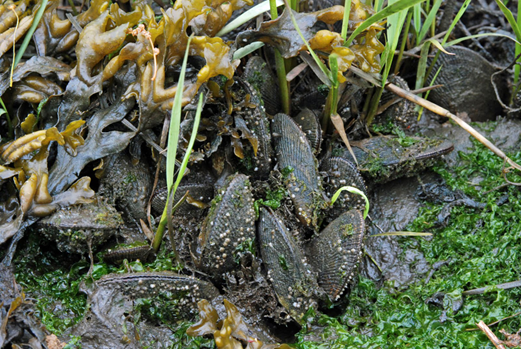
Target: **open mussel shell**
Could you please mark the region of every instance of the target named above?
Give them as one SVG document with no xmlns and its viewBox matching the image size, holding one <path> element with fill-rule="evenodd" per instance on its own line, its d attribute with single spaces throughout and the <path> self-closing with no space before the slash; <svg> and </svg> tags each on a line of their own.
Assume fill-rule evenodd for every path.
<svg viewBox="0 0 521 349">
<path fill-rule="evenodd" d="M 258 90 L 262 99 L 266 112 L 271 115 L 278 113 L 281 109 L 280 91 L 278 85 L 278 83 L 264 60 L 259 56 L 253 56 L 247 62 L 242 78 L 249 82 L 252 86 Z"/>
<path fill-rule="evenodd" d="M 406 141 L 408 146 L 402 145 L 398 137 L 384 136 L 365 139 L 360 141 L 352 142 L 351 147 L 358 161 L 358 167 L 362 174 L 371 178 L 374 182 L 379 183 L 387 182 L 400 177 L 413 175 L 426 168 L 431 166 L 443 155 L 452 151 L 454 147 L 452 143 L 446 140 L 421 138 L 422 137 L 408 137 L 401 141 Z M 341 156 L 352 162 L 354 161 L 350 153 L 346 149 Z"/>
<path fill-rule="evenodd" d="M 327 174 L 325 188 L 327 196 L 331 198 L 340 188 L 347 186 L 355 187 L 363 192 L 367 197 L 367 190 L 364 181 L 360 172 L 354 163 L 342 157 L 332 157 L 327 159 L 322 163 L 321 170 Z M 363 211 L 365 207 L 365 201 L 362 196 L 345 190 L 340 193 L 337 200 L 332 207 L 327 213 L 328 217 L 336 218 L 341 214 L 353 208 Z"/>
<path fill-rule="evenodd" d="M 496 94 L 493 86 L 491 82 L 491 75 L 495 73 L 496 69 L 484 58 L 477 53 L 467 48 L 458 46 L 447 47 L 447 51 L 455 55 L 440 54 L 428 78 L 427 84 L 430 84 L 436 74 L 435 84 L 443 85 L 442 87 L 432 90 L 429 95 L 429 100 L 447 109 L 454 114 L 459 113 L 466 112 L 473 121 L 484 121 L 493 118 L 497 115 L 502 113 L 502 108 L 496 98 Z M 508 92 L 505 78 L 505 83 L 498 86 L 498 93 L 503 99 Z M 439 73 L 438 69 L 442 67 Z"/>
<path fill-rule="evenodd" d="M 217 280 L 222 279 L 224 272 L 234 269 L 236 265 L 236 252 L 239 245 L 255 238 L 255 213 L 253 207 L 253 201 L 250 182 L 247 176 L 239 174 L 229 176 L 223 188 L 212 201 L 210 211 L 203 223 L 199 234 L 192 249 L 192 256 L 197 266 Z"/>
<path fill-rule="evenodd" d="M 265 208 L 261 208 L 258 226 L 258 236 L 262 258 L 268 271 L 268 279 L 272 284 L 279 301 L 289 313 L 290 316 L 300 323 L 305 313 L 311 306 L 315 306 L 314 295 L 319 291 L 315 273 L 312 272 L 305 256 L 281 220 L 269 209 Z"/>
<path fill-rule="evenodd" d="M 338 300 L 347 286 L 353 279 L 361 258 L 362 252 L 363 239 L 365 230 L 365 223 L 361 212 L 357 210 L 351 210 L 343 214 L 331 223 L 316 237 L 307 244 L 306 251 L 310 263 L 318 273 L 318 282 L 332 301 Z"/>
<path fill-rule="evenodd" d="M 317 163 L 310 145 L 305 135 L 298 125 L 291 118 L 285 114 L 279 113 L 274 118 L 272 125 L 272 129 L 279 168 L 283 175 L 285 184 L 295 207 L 297 218 L 304 224 L 308 226 L 317 226 L 317 221 L 318 212 L 324 204 L 323 193 L 321 187 L 321 179 L 318 172 Z"/>
<path fill-rule="evenodd" d="M 320 123 L 317 115 L 311 110 L 305 107 L 293 120 L 298 124 L 306 136 L 315 154 L 319 152 L 322 139 L 322 133 Z"/>
</svg>

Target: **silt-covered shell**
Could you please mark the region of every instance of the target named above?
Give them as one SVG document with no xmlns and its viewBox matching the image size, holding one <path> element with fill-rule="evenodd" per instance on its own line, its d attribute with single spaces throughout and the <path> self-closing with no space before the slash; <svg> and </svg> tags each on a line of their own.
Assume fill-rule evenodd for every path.
<svg viewBox="0 0 521 349">
<path fill-rule="evenodd" d="M 367 190 L 363 179 L 355 164 L 345 158 L 339 157 L 332 157 L 325 160 L 321 166 L 321 170 L 327 173 L 325 184 L 326 195 L 331 198 L 339 189 L 345 186 L 349 186 L 354 187 L 362 191 L 367 197 Z M 365 200 L 359 195 L 345 190 L 341 192 L 337 200 L 327 213 L 327 216 L 334 219 L 344 212 L 354 208 L 363 211 L 365 207 Z"/>
<path fill-rule="evenodd" d="M 285 184 L 295 207 L 297 217 L 303 224 L 316 227 L 319 211 L 324 205 L 324 200 L 321 185 L 321 179 L 318 172 L 317 163 L 310 145 L 305 135 L 297 124 L 290 117 L 285 114 L 280 113 L 275 116 L 272 124 L 272 128 L 279 168 L 283 175 Z"/>
<path fill-rule="evenodd" d="M 258 90 L 260 94 L 267 113 L 271 115 L 278 113 L 281 109 L 280 93 L 278 83 L 264 60 L 259 56 L 253 56 L 247 62 L 242 78 L 246 80 Z"/>
<path fill-rule="evenodd" d="M 452 151 L 453 149 L 453 144 L 447 140 L 420 138 L 422 137 L 408 137 L 404 139 L 388 136 L 381 136 L 366 139 L 359 141 L 351 142 L 352 149 L 358 161 L 358 167 L 362 174 L 366 175 L 376 182 L 387 182 L 396 178 L 413 175 L 419 171 L 433 165 L 437 161 L 439 157 Z M 342 156 L 348 160 L 353 162 L 354 160 L 348 151 L 344 151 Z"/>
<path fill-rule="evenodd" d="M 454 55 L 442 53 L 438 58 L 427 81 L 429 85 L 437 74 L 434 83 L 443 85 L 442 87 L 432 90 L 429 95 L 429 100 L 447 109 L 454 114 L 466 112 L 473 121 L 483 121 L 488 120 L 502 113 L 502 108 L 497 99 L 491 80 L 491 75 L 497 71 L 488 61 L 477 53 L 467 48 L 459 46 L 451 46 L 446 50 Z M 505 78 L 505 83 L 498 85 L 498 92 L 504 101 L 508 90 Z"/>
<path fill-rule="evenodd" d="M 219 291 L 213 284 L 207 281 L 200 280 L 196 278 L 167 271 L 161 272 L 141 272 L 125 274 L 109 274 L 102 277 L 96 284 L 98 288 L 113 288 L 131 297 L 138 298 L 142 298 L 155 296 L 159 294 L 170 294 L 169 298 L 172 302 L 174 299 L 178 300 L 176 310 L 182 317 L 191 318 L 197 313 L 197 308 L 196 303 L 202 299 L 207 299 L 211 300 L 219 296 Z"/>
<path fill-rule="evenodd" d="M 318 153 L 320 149 L 320 145 L 322 140 L 322 133 L 320 123 L 318 118 L 316 114 L 311 110 L 305 107 L 293 120 L 299 125 L 301 129 L 305 134 L 311 146 L 314 151 L 314 153 Z"/>
<path fill-rule="evenodd" d="M 268 118 L 264 109 L 258 92 L 247 82 L 237 77 L 233 88 L 238 88 L 245 94 L 245 98 L 249 98 L 249 102 L 242 101 L 243 105 L 234 112 L 234 121 L 236 129 L 242 132 L 243 136 L 247 138 L 249 142 L 245 144 L 244 152 L 246 152 L 245 157 L 242 162 L 248 174 L 255 178 L 266 178 L 270 173 L 272 166 L 273 149 L 272 147 L 270 126 Z"/>
<path fill-rule="evenodd" d="M 63 252 L 83 254 L 88 251 L 89 245 L 93 248 L 100 245 L 116 234 L 118 230 L 124 223 L 121 216 L 114 207 L 100 200 L 94 203 L 81 205 L 62 209 L 49 216 L 42 219 L 38 222 L 39 232 L 48 238 L 57 242 L 58 249 Z"/>
<path fill-rule="evenodd" d="M 311 305 L 317 307 L 314 298 L 319 289 L 316 279 L 316 274 L 312 272 L 310 266 L 307 262 L 305 256 L 299 247 L 296 242 L 282 222 L 270 209 L 261 208 L 258 226 L 258 232 L 261 255 L 268 271 L 268 279 L 272 284 L 279 301 L 289 313 L 296 321 L 301 322 L 304 315 Z"/>
<path fill-rule="evenodd" d="M 239 245 L 255 238 L 255 215 L 250 181 L 246 175 L 237 174 L 229 177 L 224 185 L 212 202 L 210 210 L 202 225 L 200 233 L 192 249 L 192 256 L 197 266 L 217 279 L 221 279 L 224 272 L 231 270 L 236 266 L 235 255 Z"/>
<path fill-rule="evenodd" d="M 316 237 L 308 243 L 306 250 L 310 264 L 314 267 L 318 274 L 318 282 L 332 301 L 338 300 L 347 286 L 355 276 L 355 271 L 361 259 L 363 239 L 365 230 L 365 223 L 361 212 L 357 210 L 351 210 L 343 214 L 331 223 Z"/>
<path fill-rule="evenodd" d="M 188 196 L 185 202 L 179 207 L 175 213 L 178 215 L 184 215 L 197 216 L 204 212 L 200 209 L 205 207 L 212 200 L 214 192 L 214 186 L 215 180 L 208 172 L 200 171 L 194 171 L 182 179 L 174 195 L 173 204 L 174 205 L 184 196 L 187 191 L 189 192 Z M 157 214 L 162 214 L 162 213 L 167 202 L 168 192 L 167 187 L 160 187 L 154 192 L 151 203 L 153 211 Z"/>
</svg>

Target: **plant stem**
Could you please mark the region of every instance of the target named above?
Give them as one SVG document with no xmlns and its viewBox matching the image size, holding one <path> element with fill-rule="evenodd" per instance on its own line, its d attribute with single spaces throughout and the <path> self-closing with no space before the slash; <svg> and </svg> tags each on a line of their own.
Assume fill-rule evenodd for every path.
<svg viewBox="0 0 521 349">
<path fill-rule="evenodd" d="M 383 92 L 383 87 L 377 87 L 375 93 L 373 93 L 370 103 L 368 113 L 366 117 L 366 122 L 367 126 L 370 126 L 375 118 L 381 96 Z"/>
<path fill-rule="evenodd" d="M 14 137 L 13 129 L 11 120 L 9 114 L 5 105 L 2 98 L 0 96 L 0 103 L 3 108 L 5 112 L 7 123 L 8 128 L 8 132 L 10 139 L 13 139 Z"/>
<path fill-rule="evenodd" d="M 411 9 L 408 14 L 406 21 L 406 26 L 403 35 L 398 57 L 396 63 L 395 67 L 394 74 L 397 74 L 401 65 L 402 57 L 403 59 L 403 54 L 407 40 L 410 28 L 411 18 L 412 18 L 413 10 Z"/>
<path fill-rule="evenodd" d="M 277 75 L 278 78 L 281 97 L 282 108 L 283 112 L 289 115 L 290 113 L 290 105 L 289 90 L 288 83 L 286 79 L 286 72 L 285 63 L 283 58 L 278 49 L 274 48 L 275 54 L 275 59 Z M 278 16 L 276 2 L 275 0 L 270 0 L 270 12 L 272 20 L 276 19 Z"/>
<path fill-rule="evenodd" d="M 20 47 L 18 54 L 15 59 L 14 64 L 15 68 L 20 61 L 35 31 L 44 12 L 48 2 L 48 0 L 42 0 L 42 2 L 34 18 L 31 26 L 26 34 L 24 39 Z"/>
<path fill-rule="evenodd" d="M 349 24 L 349 20 L 351 4 L 351 0 L 345 0 L 344 7 L 343 21 L 342 24 L 341 36 L 344 42 L 346 41 L 348 28 Z"/>
</svg>

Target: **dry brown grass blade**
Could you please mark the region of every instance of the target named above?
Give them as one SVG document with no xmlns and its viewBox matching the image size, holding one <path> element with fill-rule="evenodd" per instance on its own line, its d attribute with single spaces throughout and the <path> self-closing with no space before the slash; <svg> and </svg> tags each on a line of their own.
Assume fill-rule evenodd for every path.
<svg viewBox="0 0 521 349">
<path fill-rule="evenodd" d="M 503 160 L 509 165 L 521 172 L 521 166 L 508 157 L 507 157 L 505 153 L 498 148 L 471 126 L 461 119 L 447 110 L 433 103 L 415 95 L 391 83 L 387 83 L 385 88 L 401 97 L 405 98 L 439 115 L 447 117 L 456 123 Z"/>
<path fill-rule="evenodd" d="M 497 338 L 497 337 L 483 321 L 480 321 L 477 325 L 485 334 L 496 348 L 499 349 L 506 349 L 504 345 L 503 347 L 502 341 Z"/>
<path fill-rule="evenodd" d="M 358 165 L 358 162 L 354 153 L 351 147 L 345 131 L 345 129 L 343 121 L 339 115 L 335 114 L 330 116 L 330 119 L 332 123 L 342 139 L 348 149 L 356 164 Z"/>
</svg>

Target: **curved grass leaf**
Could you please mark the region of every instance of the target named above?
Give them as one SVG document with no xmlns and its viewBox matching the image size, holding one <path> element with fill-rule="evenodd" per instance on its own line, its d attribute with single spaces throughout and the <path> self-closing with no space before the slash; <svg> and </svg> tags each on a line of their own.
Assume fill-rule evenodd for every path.
<svg viewBox="0 0 521 349">
<path fill-rule="evenodd" d="M 218 32 L 215 36 L 222 36 L 230 32 L 245 23 L 261 14 L 270 10 L 270 5 L 269 0 L 267 0 L 251 8 L 229 23 Z M 283 0 L 276 0 L 276 6 L 278 7 L 284 4 Z"/>
<path fill-rule="evenodd" d="M 368 216 L 370 205 L 369 201 L 367 197 L 364 192 L 355 187 L 349 186 L 344 186 L 337 190 L 337 191 L 333 196 L 331 200 L 331 205 L 333 205 L 336 201 L 343 190 L 344 191 L 348 191 L 355 194 L 361 195 L 364 199 L 366 204 L 365 207 L 363 215 L 364 219 Z"/>
<path fill-rule="evenodd" d="M 491 36 L 502 37 L 506 38 L 513 41 L 518 45 L 521 45 L 521 42 L 508 35 L 495 33 L 483 33 L 479 34 L 467 36 L 453 40 L 445 44 L 444 47 L 449 47 L 457 44 L 466 40 L 472 39 L 475 38 Z"/>
<path fill-rule="evenodd" d="M 393 4 L 378 12 L 364 21 L 350 36 L 346 41 L 345 46 L 350 46 L 354 39 L 361 33 L 368 28 L 373 24 L 382 20 L 392 15 L 424 1 L 426 0 L 400 0 Z"/>
</svg>

